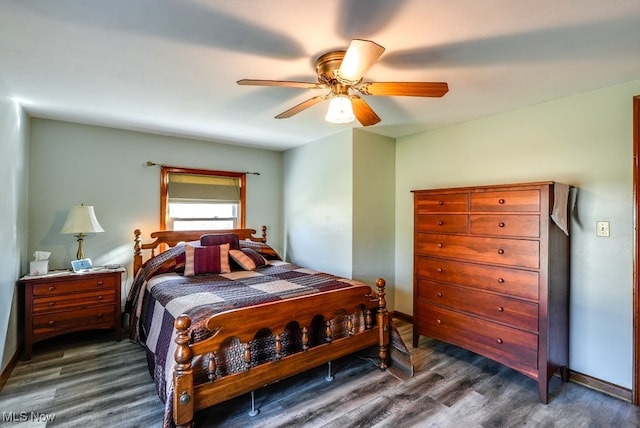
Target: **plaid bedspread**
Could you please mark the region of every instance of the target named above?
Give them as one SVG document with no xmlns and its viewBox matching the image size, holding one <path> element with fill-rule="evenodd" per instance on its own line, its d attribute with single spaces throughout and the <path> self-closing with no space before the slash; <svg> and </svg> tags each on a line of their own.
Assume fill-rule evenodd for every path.
<svg viewBox="0 0 640 428">
<path fill-rule="evenodd" d="M 177 266 L 171 261 L 183 252 L 183 245 L 161 254 L 144 266 L 135 279 L 127 300 L 127 310 L 130 314 L 130 336 L 146 348 L 149 370 L 155 382 L 159 397 L 165 402 L 165 425 L 169 424 L 171 416 L 171 385 L 174 362 L 173 355 L 175 350 L 173 322 L 178 315 L 187 314 L 191 319 L 190 335 L 193 342 L 201 341 L 211 335 L 205 325 L 206 320 L 211 316 L 224 311 L 305 295 L 343 288 L 362 283 L 315 271 L 282 261 L 274 260 L 254 271 L 235 270 L 227 274 L 184 276 L 166 266 Z M 221 376 L 242 369 L 242 353 L 230 349 L 228 355 L 217 355 L 217 375 Z M 263 344 L 258 338 L 252 346 L 259 347 L 253 355 L 262 355 L 263 361 L 271 359 L 272 352 L 268 348 L 271 342 L 265 339 Z M 288 337 L 283 336 L 284 348 L 295 352 L 297 334 L 292 334 Z M 194 371 L 199 365 L 204 366 L 205 362 L 194 360 Z"/>
</svg>

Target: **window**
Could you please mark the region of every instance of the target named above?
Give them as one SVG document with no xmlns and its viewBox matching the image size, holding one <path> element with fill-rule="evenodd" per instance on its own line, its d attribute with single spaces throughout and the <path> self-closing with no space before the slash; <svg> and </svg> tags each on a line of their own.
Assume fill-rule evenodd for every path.
<svg viewBox="0 0 640 428">
<path fill-rule="evenodd" d="M 240 173 L 181 168 L 161 166 L 161 229 L 166 230 L 196 230 L 245 228 L 245 173 Z"/>
</svg>

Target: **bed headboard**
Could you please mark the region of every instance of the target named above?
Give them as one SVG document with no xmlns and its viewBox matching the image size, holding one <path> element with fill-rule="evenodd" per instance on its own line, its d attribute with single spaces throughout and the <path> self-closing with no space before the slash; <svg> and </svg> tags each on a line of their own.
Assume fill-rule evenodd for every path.
<svg viewBox="0 0 640 428">
<path fill-rule="evenodd" d="M 141 232 L 139 228 L 134 231 L 134 261 L 133 270 L 135 275 L 141 267 L 143 263 L 143 259 L 142 250 L 151 250 L 149 258 L 153 257 L 157 253 L 159 253 L 182 242 L 194 241 L 199 240 L 202 235 L 213 234 L 225 234 L 232 233 L 237 235 L 240 240 L 244 240 L 249 239 L 253 241 L 267 243 L 267 227 L 262 225 L 262 237 L 254 236 L 256 229 L 237 229 L 215 230 L 170 231 L 158 231 L 150 233 L 150 237 L 155 240 L 149 243 L 142 243 Z"/>
</svg>

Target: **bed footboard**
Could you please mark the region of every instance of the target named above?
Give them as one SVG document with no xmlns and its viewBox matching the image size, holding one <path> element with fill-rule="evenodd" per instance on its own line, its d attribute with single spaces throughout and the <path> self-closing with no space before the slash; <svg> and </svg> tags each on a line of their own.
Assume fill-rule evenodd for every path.
<svg viewBox="0 0 640 428">
<path fill-rule="evenodd" d="M 387 367 L 390 333 L 389 316 L 386 306 L 384 278 L 376 281 L 377 290 L 374 294 L 369 286 L 355 286 L 330 292 L 263 304 L 258 306 L 229 311 L 213 316 L 207 320 L 207 328 L 214 333 L 210 338 L 190 345 L 189 330 L 191 321 L 187 315 L 180 315 L 174 322 L 176 333 L 175 368 L 174 372 L 173 415 L 174 423 L 179 426 L 192 425 L 194 412 L 305 371 L 325 363 L 372 346 L 378 346 L 379 366 L 384 371 Z M 245 370 L 215 379 L 216 372 L 214 353 L 218 351 L 223 342 L 230 338 L 237 338 L 244 346 Z M 251 342 L 258 331 L 265 328 L 269 329 L 275 338 L 275 359 L 252 367 Z M 296 321 L 302 329 L 302 351 L 287 355 L 280 355 L 281 349 L 280 335 L 291 321 Z M 309 327 L 316 316 L 321 316 L 325 321 L 325 343 L 309 347 Z M 196 356 L 207 357 L 210 382 L 194 385 L 193 361 Z M 346 334 L 342 337 L 334 337 L 330 322 L 338 313 L 347 313 Z M 353 320 L 360 310 L 364 318 L 364 329 L 355 329 Z"/>
</svg>

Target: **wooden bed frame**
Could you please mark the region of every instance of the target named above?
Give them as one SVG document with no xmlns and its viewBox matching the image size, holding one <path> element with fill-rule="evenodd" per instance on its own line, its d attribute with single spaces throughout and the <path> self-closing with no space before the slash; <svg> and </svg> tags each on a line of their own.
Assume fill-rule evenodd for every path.
<svg viewBox="0 0 640 428">
<path fill-rule="evenodd" d="M 206 322 L 207 328 L 214 333 L 209 339 L 196 343 L 190 343 L 189 328 L 192 320 L 186 315 L 178 316 L 174 322 L 176 350 L 174 357 L 175 361 L 173 403 L 173 421 L 178 426 L 192 426 L 195 412 L 326 363 L 372 346 L 378 346 L 379 366 L 384 371 L 387 367 L 389 342 L 390 338 L 389 315 L 386 306 L 384 278 L 376 281 L 377 290 L 374 294 L 370 286 L 355 286 L 328 292 L 268 303 L 224 312 L 211 317 Z M 135 229 L 134 262 L 134 275 L 141 268 L 143 261 L 142 250 L 151 250 L 151 256 L 181 242 L 198 240 L 203 234 L 236 233 L 241 241 L 246 239 L 266 243 L 266 226 L 262 226 L 262 237 L 256 237 L 253 229 L 182 231 L 163 231 L 150 233 L 154 242 L 142 244 L 140 229 Z M 234 337 L 238 338 L 245 348 L 244 354 L 247 370 L 215 379 L 213 375 L 216 369 L 213 353 L 217 352 L 223 342 Z M 261 329 L 269 329 L 275 336 L 276 360 L 251 367 L 252 356 L 249 343 Z M 302 329 L 302 352 L 279 357 L 281 346 L 280 335 L 291 321 L 296 321 Z M 326 323 L 326 342 L 309 348 L 308 328 L 314 317 L 321 315 Z M 208 360 L 209 382 L 194 386 L 193 360 L 197 356 L 202 356 Z M 337 314 L 346 312 L 348 318 L 346 337 L 333 338 L 330 322 Z M 365 327 L 363 331 L 354 331 L 352 319 L 358 311 L 364 311 Z"/>
</svg>

